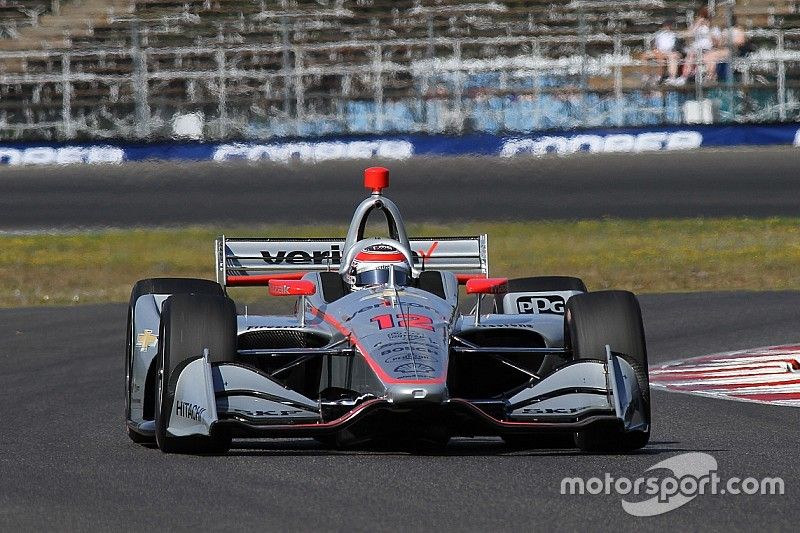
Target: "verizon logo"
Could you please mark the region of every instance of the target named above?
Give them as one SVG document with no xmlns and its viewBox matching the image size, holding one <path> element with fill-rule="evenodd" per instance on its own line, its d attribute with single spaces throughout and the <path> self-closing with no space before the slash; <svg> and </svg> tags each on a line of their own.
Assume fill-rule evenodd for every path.
<svg viewBox="0 0 800 533">
<path fill-rule="evenodd" d="M 284 264 L 293 265 L 312 264 L 316 265 L 333 264 L 338 265 L 341 261 L 342 256 L 340 245 L 332 245 L 330 250 L 316 250 L 310 251 L 294 250 L 290 251 L 278 250 L 274 255 L 269 251 L 260 251 L 263 257 L 265 262 L 270 265 L 277 265 Z"/>
</svg>

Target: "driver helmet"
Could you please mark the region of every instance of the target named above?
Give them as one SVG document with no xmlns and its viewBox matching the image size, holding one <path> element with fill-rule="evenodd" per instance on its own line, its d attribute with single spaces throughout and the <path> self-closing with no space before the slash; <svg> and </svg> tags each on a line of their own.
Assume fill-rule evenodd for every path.
<svg viewBox="0 0 800 533">
<path fill-rule="evenodd" d="M 412 272 L 411 267 L 405 255 L 395 247 L 387 244 L 375 244 L 367 247 L 358 253 L 352 261 L 345 275 L 345 281 L 355 288 L 360 288 L 385 284 L 389 282 L 392 270 L 394 275 L 394 285 L 399 286 L 410 285 Z"/>
</svg>

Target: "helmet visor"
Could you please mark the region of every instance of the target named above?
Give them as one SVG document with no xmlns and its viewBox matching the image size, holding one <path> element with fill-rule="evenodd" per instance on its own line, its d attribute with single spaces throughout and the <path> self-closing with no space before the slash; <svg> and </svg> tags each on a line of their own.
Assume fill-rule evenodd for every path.
<svg viewBox="0 0 800 533">
<path fill-rule="evenodd" d="M 389 280 L 390 273 L 390 269 L 394 270 L 394 281 L 396 286 L 405 286 L 409 284 L 409 276 L 407 272 L 392 266 L 388 268 L 381 268 L 360 272 L 355 275 L 355 286 L 365 286 L 387 284 Z"/>
</svg>

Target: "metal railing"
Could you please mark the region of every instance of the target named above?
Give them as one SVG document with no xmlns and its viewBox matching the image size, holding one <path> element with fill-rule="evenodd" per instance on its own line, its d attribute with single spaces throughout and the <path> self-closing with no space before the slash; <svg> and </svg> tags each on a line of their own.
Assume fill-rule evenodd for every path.
<svg viewBox="0 0 800 533">
<path fill-rule="evenodd" d="M 796 71 L 800 73 L 800 30 L 754 30 L 747 35 L 761 44 L 755 53 L 731 59 L 725 81 L 706 85 L 702 57 L 697 60 L 698 73 L 692 86 L 681 88 L 643 83 L 644 73 L 658 64 L 638 59 L 635 51 L 648 47 L 643 35 L 601 34 L 552 37 L 441 38 L 290 45 L 195 47 L 162 49 L 138 47 L 103 51 L 0 52 L 0 139 L 10 139 L 167 138 L 173 135 L 173 117 L 194 114 L 202 118 L 202 139 L 260 138 L 358 133 L 503 131 L 522 132 L 553 128 L 679 123 L 697 118 L 687 115 L 687 102 L 711 102 L 713 121 L 749 122 L 797 120 L 800 107 Z M 565 47 L 575 53 L 555 57 L 549 50 Z M 504 48 L 520 51 L 512 55 L 496 53 Z"/>
</svg>

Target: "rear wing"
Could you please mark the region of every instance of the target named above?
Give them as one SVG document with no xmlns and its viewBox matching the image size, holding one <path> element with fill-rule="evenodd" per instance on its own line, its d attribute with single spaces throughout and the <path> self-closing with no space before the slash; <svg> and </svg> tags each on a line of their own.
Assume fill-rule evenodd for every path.
<svg viewBox="0 0 800 533">
<path fill-rule="evenodd" d="M 310 271 L 338 271 L 343 254 L 344 239 L 244 239 L 221 236 L 216 241 L 216 259 L 217 281 L 224 286 L 256 286 L 268 284 L 269 279 L 299 277 Z M 452 271 L 459 274 L 488 277 L 488 259 L 487 238 L 486 234 L 478 236 L 409 239 L 416 269 Z M 278 275 L 280 273 L 295 273 Z"/>
</svg>

